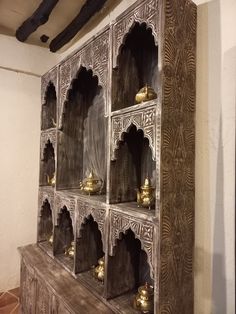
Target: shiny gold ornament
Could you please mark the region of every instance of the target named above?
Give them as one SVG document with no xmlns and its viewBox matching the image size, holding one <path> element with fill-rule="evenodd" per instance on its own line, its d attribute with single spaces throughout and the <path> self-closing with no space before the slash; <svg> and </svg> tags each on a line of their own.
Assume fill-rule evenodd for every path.
<svg viewBox="0 0 236 314">
<path fill-rule="evenodd" d="M 48 241 L 50 245 L 53 245 L 53 234 L 49 237 Z"/>
<path fill-rule="evenodd" d="M 147 85 L 145 87 L 141 88 L 137 94 L 136 93 L 135 100 L 137 104 L 148 101 L 152 100 L 157 98 L 157 94 L 156 93 L 153 89 L 153 88 Z"/>
<path fill-rule="evenodd" d="M 94 269 L 93 267 L 93 274 L 96 279 L 102 282 L 104 282 L 105 268 L 105 258 L 104 256 L 98 260 L 98 267 L 97 265 Z"/>
<path fill-rule="evenodd" d="M 154 203 L 154 198 L 155 200 L 154 193 L 154 188 L 151 186 L 150 181 L 148 178 L 146 178 L 142 187 L 141 185 L 141 193 L 139 190 L 137 193 L 137 200 L 138 206 L 146 207 L 150 209 L 151 209 L 151 207 Z"/>
<path fill-rule="evenodd" d="M 90 172 L 89 176 L 83 180 L 80 185 L 80 189 L 84 191 L 85 193 L 89 195 L 99 193 L 97 192 L 101 192 L 102 187 L 103 183 L 102 180 L 94 177 L 93 172 Z"/>
<path fill-rule="evenodd" d="M 72 240 L 71 245 L 70 247 L 65 249 L 65 255 L 66 255 L 71 258 L 73 259 L 75 254 L 75 242 L 73 241 Z"/>
<path fill-rule="evenodd" d="M 138 292 L 134 298 L 133 303 L 133 305 L 134 309 L 138 310 L 142 313 L 146 314 L 150 314 L 153 313 L 154 309 L 154 290 L 152 286 L 147 283 L 145 283 L 145 285 L 138 288 Z"/>
<path fill-rule="evenodd" d="M 47 177 L 47 181 L 48 185 L 52 186 L 53 188 L 55 186 L 56 182 L 55 172 L 51 178 L 50 178 L 48 174 Z"/>
</svg>

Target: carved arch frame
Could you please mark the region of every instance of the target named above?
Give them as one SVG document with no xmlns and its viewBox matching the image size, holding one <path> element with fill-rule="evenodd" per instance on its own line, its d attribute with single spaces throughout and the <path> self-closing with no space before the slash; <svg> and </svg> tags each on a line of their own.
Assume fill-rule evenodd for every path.
<svg viewBox="0 0 236 314">
<path fill-rule="evenodd" d="M 53 226 L 54 228 L 55 222 L 54 204 L 54 189 L 50 187 L 39 188 L 38 206 L 38 219 L 40 220 L 41 215 L 42 207 L 44 204 L 47 199 L 50 206 L 52 215 Z"/>
<path fill-rule="evenodd" d="M 127 14 L 125 15 L 113 24 L 113 68 L 117 67 L 118 63 L 118 56 L 127 36 L 130 32 L 136 23 L 141 24 L 145 23 L 146 28 L 150 28 L 152 32 L 154 39 L 156 47 L 159 43 L 159 36 L 160 32 L 159 21 L 160 12 L 159 7 L 159 0 L 147 0 L 143 1 Z"/>
<path fill-rule="evenodd" d="M 55 226 L 58 226 L 58 222 L 60 217 L 59 215 L 60 215 L 63 208 L 64 207 L 66 207 L 69 212 L 72 223 L 73 233 L 75 236 L 75 212 L 76 202 L 74 198 L 70 197 L 66 197 L 56 193 L 55 196 L 55 201 L 54 205 L 55 211 Z"/>
<path fill-rule="evenodd" d="M 107 97 L 108 86 L 109 50 L 108 51 L 109 43 L 109 28 L 100 35 L 92 41 L 86 45 L 80 50 L 67 60 L 60 66 L 60 86 L 61 86 L 59 98 L 59 129 L 63 128 L 62 127 L 64 110 L 65 110 L 65 102 L 67 101 L 68 95 L 72 85 L 73 80 L 76 79 L 77 74 L 80 68 L 84 67 L 88 70 L 92 70 L 93 76 L 97 76 L 98 80 L 98 84 L 102 87 L 105 106 L 105 112 L 107 112 L 107 103 L 108 95 Z"/>
<path fill-rule="evenodd" d="M 135 111 L 131 113 L 121 114 L 112 117 L 112 125 L 111 130 L 112 128 L 111 147 L 111 159 L 112 161 L 116 160 L 116 152 L 119 147 L 119 143 L 123 140 L 124 134 L 128 132 L 131 126 L 134 125 L 138 130 L 142 130 L 145 138 L 149 139 L 149 146 L 152 152 L 152 158 L 155 162 L 157 160 L 156 145 L 159 147 L 160 134 L 161 130 L 160 110 L 156 110 L 156 106 L 150 107 L 146 110 L 140 109 Z"/>
<path fill-rule="evenodd" d="M 106 209 L 104 208 L 95 208 L 95 206 L 81 202 L 77 201 L 77 221 L 76 225 L 77 227 L 76 231 L 76 235 L 79 239 L 81 236 L 81 231 L 83 227 L 82 225 L 86 223 L 86 218 L 87 220 L 89 216 L 93 216 L 92 217 L 97 224 L 98 225 L 98 229 L 101 233 L 101 238 L 103 246 L 103 250 L 105 253 L 106 247 L 106 242 L 105 229 L 106 213 Z"/>
<path fill-rule="evenodd" d="M 44 151 L 48 141 L 52 144 L 54 151 L 55 161 L 56 159 L 56 154 L 57 136 L 57 132 L 54 128 L 53 130 L 45 131 L 41 132 L 40 150 L 40 160 L 42 161 L 44 157 Z"/>
<path fill-rule="evenodd" d="M 141 248 L 147 255 L 147 261 L 149 265 L 150 269 L 150 275 L 153 280 L 154 278 L 154 259 L 153 261 L 154 253 L 154 227 L 153 223 L 149 222 L 144 222 L 138 219 L 125 214 L 112 211 L 111 214 L 110 236 L 109 256 L 115 256 L 115 251 L 114 249 L 117 244 L 117 241 L 121 239 L 121 233 L 126 234 L 129 229 L 135 234 L 135 238 L 139 240 L 141 244 Z"/>
<path fill-rule="evenodd" d="M 41 104 L 44 105 L 46 100 L 46 93 L 51 82 L 54 85 L 56 93 L 57 98 L 58 100 L 58 67 L 55 68 L 48 72 L 42 77 L 41 88 Z"/>
</svg>

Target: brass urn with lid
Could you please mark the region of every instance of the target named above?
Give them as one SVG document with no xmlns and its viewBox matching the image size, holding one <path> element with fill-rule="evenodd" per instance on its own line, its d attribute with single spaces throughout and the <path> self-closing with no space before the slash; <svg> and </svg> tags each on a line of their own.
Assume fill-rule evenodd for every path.
<svg viewBox="0 0 236 314">
<path fill-rule="evenodd" d="M 134 309 L 138 310 L 142 313 L 145 314 L 149 314 L 153 313 L 154 307 L 154 291 L 153 287 L 146 282 L 145 285 L 138 288 L 138 292 L 134 298 L 133 303 L 133 305 Z"/>
<path fill-rule="evenodd" d="M 102 282 L 104 282 L 105 268 L 105 258 L 104 256 L 102 257 L 98 260 L 98 264 L 93 270 L 93 274 L 96 279 Z"/>
<path fill-rule="evenodd" d="M 76 242 L 72 241 L 70 247 L 65 249 L 65 255 L 66 255 L 72 259 L 74 258 L 75 252 L 75 243 Z"/>
<path fill-rule="evenodd" d="M 102 186 L 103 183 L 101 179 L 95 177 L 93 173 L 94 172 L 90 172 L 88 177 L 83 180 L 80 185 L 81 190 L 85 192 L 86 194 L 90 195 L 95 194 L 99 192 L 101 192 Z"/>
<path fill-rule="evenodd" d="M 139 190 L 137 193 L 137 200 L 138 206 L 146 207 L 147 208 L 151 209 L 151 208 L 154 203 L 155 198 L 154 195 L 154 190 L 155 190 L 151 185 L 150 180 L 147 178 L 146 178 L 142 187 L 141 185 L 141 193 Z"/>
<path fill-rule="evenodd" d="M 146 84 L 144 87 L 139 90 L 135 97 L 135 100 L 136 104 L 137 104 L 148 101 L 152 100 L 157 98 L 157 95 L 153 88 Z"/>
</svg>

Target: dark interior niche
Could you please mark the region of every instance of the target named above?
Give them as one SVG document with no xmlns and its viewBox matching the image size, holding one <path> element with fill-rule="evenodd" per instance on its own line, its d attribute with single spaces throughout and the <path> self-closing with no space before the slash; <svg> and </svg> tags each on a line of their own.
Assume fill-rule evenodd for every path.
<svg viewBox="0 0 236 314">
<path fill-rule="evenodd" d="M 151 29 L 147 29 L 145 23 L 141 24 L 135 23 L 127 36 L 123 45 L 117 58 L 117 67 L 113 69 L 112 78 L 113 83 L 112 94 L 112 110 L 114 111 L 131 106 L 135 104 L 135 96 L 138 91 L 147 84 L 150 85 L 157 93 L 158 75 L 158 49 L 155 44 Z"/>
<path fill-rule="evenodd" d="M 39 241 L 48 241 L 52 234 L 53 234 L 53 230 L 52 213 L 50 204 L 46 198 L 41 208 L 40 215 L 39 220 L 40 218 L 39 224 L 39 228 L 38 233 Z"/>
<path fill-rule="evenodd" d="M 57 113 L 57 98 L 56 93 L 55 86 L 50 82 L 47 88 L 45 97 L 45 101 L 42 106 L 41 129 L 44 130 L 51 128 L 54 128 L 57 121 L 57 116 L 56 111 Z"/>
<path fill-rule="evenodd" d="M 54 176 L 55 170 L 55 156 L 54 149 L 52 143 L 48 140 L 45 146 L 43 154 L 43 160 L 41 160 L 40 165 L 40 184 L 41 186 L 45 186 L 49 185 L 49 184 L 48 180 L 52 178 Z"/>
<path fill-rule="evenodd" d="M 66 249 L 67 249 L 71 246 L 71 242 L 74 241 L 74 236 L 73 231 L 72 222 L 69 211 L 67 210 L 66 206 L 64 206 L 59 213 L 58 222 L 57 226 L 55 226 L 54 235 L 54 253 L 55 255 L 60 254 L 64 254 Z"/>
<path fill-rule="evenodd" d="M 114 256 L 109 256 L 108 260 L 107 273 L 107 298 L 112 298 L 131 291 L 136 291 L 138 287 L 142 285 L 146 282 L 153 285 L 153 281 L 150 276 L 150 267 L 147 260 L 147 256 L 146 252 L 141 249 L 141 242 L 137 239 L 135 239 L 134 233 L 130 229 L 124 234 L 122 234 L 121 238 L 117 241 L 117 245 L 114 249 Z"/>
<path fill-rule="evenodd" d="M 123 137 L 123 141 L 121 141 L 119 147 L 116 152 L 116 160 L 111 162 L 111 178 L 110 203 L 116 203 L 136 201 L 137 197 L 137 191 L 143 184 L 146 177 L 150 179 L 153 186 L 155 186 L 155 163 L 152 158 L 152 152 L 150 148 L 148 139 L 144 137 L 143 130 L 137 130 L 133 124 L 129 129 L 128 133 L 124 133 Z"/>
<path fill-rule="evenodd" d="M 81 226 L 80 236 L 76 242 L 76 267 L 75 271 L 77 273 L 85 271 L 90 270 L 92 266 L 96 266 L 98 262 L 98 259 L 104 256 L 102 239 L 100 230 L 98 228 L 98 224 L 94 220 L 92 216 L 90 215 Z"/>
<path fill-rule="evenodd" d="M 58 160 L 57 187 L 61 189 L 79 188 L 80 181 L 87 177 L 91 171 L 99 178 L 105 181 L 106 174 L 105 147 L 106 142 L 104 108 L 103 90 L 98 84 L 98 79 L 93 74 L 91 70 L 81 67 L 76 78 L 73 82 L 65 106 L 62 125 L 62 129 L 59 135 Z"/>
</svg>

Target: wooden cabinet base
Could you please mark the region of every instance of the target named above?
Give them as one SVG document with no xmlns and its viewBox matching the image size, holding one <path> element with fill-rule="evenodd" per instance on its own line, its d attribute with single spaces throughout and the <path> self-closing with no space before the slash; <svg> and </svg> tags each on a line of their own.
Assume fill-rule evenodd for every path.
<svg viewBox="0 0 236 314">
<path fill-rule="evenodd" d="M 21 306 L 21 313 L 26 314 L 42 313 L 65 314 L 84 314 L 97 313 L 101 314 L 122 313 L 121 311 L 112 310 L 107 301 L 103 301 L 99 299 L 86 288 L 79 279 L 74 278 L 54 260 L 51 258 L 36 245 L 28 245 L 19 249 L 21 256 L 21 294 L 20 298 Z"/>
</svg>

